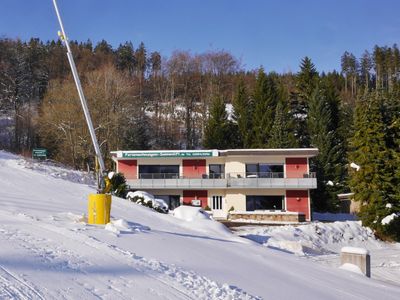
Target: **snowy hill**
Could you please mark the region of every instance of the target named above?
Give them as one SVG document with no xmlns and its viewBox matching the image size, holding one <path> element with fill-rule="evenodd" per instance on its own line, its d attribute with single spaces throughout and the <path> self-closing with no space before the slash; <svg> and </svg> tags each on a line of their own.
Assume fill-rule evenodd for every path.
<svg viewBox="0 0 400 300">
<path fill-rule="evenodd" d="M 19 157 L 0 151 L 0 299 L 191 299 L 398 299 L 400 288 L 389 284 L 342 270 L 332 268 L 280 251 L 267 248 L 256 243 L 233 235 L 217 222 L 202 219 L 189 222 L 170 215 L 161 214 L 114 197 L 111 212 L 115 224 L 109 227 L 88 225 L 82 221 L 82 214 L 86 213 L 87 195 L 94 192 L 94 188 L 78 182 L 88 182 L 76 172 L 67 170 L 55 170 L 53 166 L 29 163 Z"/>
</svg>

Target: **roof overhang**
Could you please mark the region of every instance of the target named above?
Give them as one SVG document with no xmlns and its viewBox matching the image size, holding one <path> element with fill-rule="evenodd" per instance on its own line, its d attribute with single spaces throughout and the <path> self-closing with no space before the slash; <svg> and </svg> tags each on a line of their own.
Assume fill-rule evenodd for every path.
<svg viewBox="0 0 400 300">
<path fill-rule="evenodd" d="M 199 158 L 216 157 L 220 156 L 224 157 L 231 156 L 274 156 L 297 157 L 313 157 L 318 155 L 318 148 L 291 148 L 289 149 L 235 149 L 219 150 L 215 149 L 211 150 L 149 150 L 138 151 L 136 150 L 128 151 L 112 151 L 111 155 L 113 159 L 126 159 L 149 158 L 195 158 L 193 159 Z"/>
<path fill-rule="evenodd" d="M 315 157 L 318 153 L 318 148 L 290 148 L 288 149 L 237 149 L 219 150 L 220 156 L 275 156 L 296 157 Z"/>
<path fill-rule="evenodd" d="M 127 159 L 148 158 L 201 158 L 214 157 L 219 156 L 218 150 L 156 150 L 148 150 L 138 151 L 112 151 L 111 154 L 113 158 L 120 159 Z"/>
</svg>

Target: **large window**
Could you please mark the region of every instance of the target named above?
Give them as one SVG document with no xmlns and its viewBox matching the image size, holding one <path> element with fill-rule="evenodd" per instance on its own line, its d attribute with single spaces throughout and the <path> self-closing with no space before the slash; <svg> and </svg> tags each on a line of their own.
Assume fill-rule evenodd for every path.
<svg viewBox="0 0 400 300">
<path fill-rule="evenodd" d="M 155 195 L 155 198 L 163 199 L 165 201 L 169 208 L 169 210 L 173 210 L 177 207 L 180 206 L 180 196 L 178 195 Z"/>
<path fill-rule="evenodd" d="M 209 167 L 209 177 L 212 178 L 224 178 L 225 174 L 225 165 L 223 164 L 210 164 Z"/>
<path fill-rule="evenodd" d="M 251 177 L 272 178 L 283 178 L 284 176 L 284 169 L 283 165 L 273 164 L 259 163 L 257 164 L 246 164 L 246 177 L 251 178 Z"/>
<path fill-rule="evenodd" d="M 255 196 L 250 195 L 246 196 L 246 211 L 263 210 L 280 210 L 284 209 L 284 196 Z"/>
<path fill-rule="evenodd" d="M 179 177 L 179 165 L 139 165 L 139 178 L 145 179 L 160 178 L 175 178 Z"/>
</svg>

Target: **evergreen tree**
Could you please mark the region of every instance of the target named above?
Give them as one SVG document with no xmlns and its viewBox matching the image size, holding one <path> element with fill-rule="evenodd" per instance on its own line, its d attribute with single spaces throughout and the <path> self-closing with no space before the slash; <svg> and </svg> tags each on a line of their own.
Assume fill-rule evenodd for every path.
<svg viewBox="0 0 400 300">
<path fill-rule="evenodd" d="M 353 54 L 346 51 L 342 56 L 341 59 L 342 74 L 344 74 L 345 78 L 345 90 L 347 93 L 348 87 L 348 82 L 350 82 L 351 90 L 351 95 L 355 95 L 356 91 L 356 83 L 358 71 L 358 63 L 356 58 Z"/>
<path fill-rule="evenodd" d="M 388 212 L 386 206 L 390 203 L 392 206 L 394 192 L 393 189 L 394 166 L 390 163 L 393 159 L 392 154 L 386 143 L 387 133 L 383 119 L 382 93 L 374 92 L 363 98 L 358 104 L 356 108 L 355 125 L 355 132 L 351 142 L 352 151 L 350 155 L 350 160 L 361 167 L 358 171 L 352 170 L 350 184 L 355 200 L 359 201 L 361 206 L 360 215 L 363 225 L 369 226 L 377 231 L 378 235 L 384 232 L 381 222 L 382 218 L 386 216 Z"/>
<path fill-rule="evenodd" d="M 142 41 L 139 45 L 139 46 L 135 52 L 136 68 L 137 75 L 139 78 L 143 78 L 145 75 L 147 68 L 148 63 L 147 60 L 147 51 L 143 42 Z"/>
<path fill-rule="evenodd" d="M 233 103 L 233 119 L 236 123 L 238 132 L 239 142 L 240 147 L 249 148 L 251 147 L 253 138 L 252 133 L 252 112 L 253 114 L 252 104 L 253 104 L 249 97 L 243 80 L 240 80 L 238 85 L 237 90 Z"/>
<path fill-rule="evenodd" d="M 252 148 L 262 148 L 267 146 L 268 140 L 270 137 L 270 133 L 274 120 L 274 116 L 276 107 L 278 100 L 279 95 L 274 81 L 271 76 L 267 76 L 262 67 L 258 73 L 256 84 L 254 92 L 254 104 L 253 125 L 254 139 L 252 143 Z"/>
<path fill-rule="evenodd" d="M 319 77 L 318 73 L 315 67 L 310 58 L 306 57 L 301 61 L 300 67 L 300 71 L 296 77 L 296 86 L 297 92 L 292 96 L 291 103 L 291 115 L 293 116 L 294 124 L 294 134 L 296 138 L 299 142 L 300 147 L 309 147 L 310 143 L 308 131 L 307 127 L 308 107 L 308 102 L 311 97 L 312 93 L 315 89 L 318 83 Z"/>
<path fill-rule="evenodd" d="M 276 108 L 275 115 L 274 123 L 271 130 L 271 136 L 268 142 L 268 148 L 294 148 L 298 146 L 297 141 L 295 138 L 290 118 L 286 108 L 285 107 L 283 101 L 279 101 Z"/>
<path fill-rule="evenodd" d="M 125 42 L 124 46 L 121 43 L 116 51 L 116 61 L 115 63 L 118 70 L 128 71 L 128 72 L 132 77 L 136 64 L 135 53 L 131 42 Z"/>
<path fill-rule="evenodd" d="M 228 119 L 225 107 L 225 103 L 221 97 L 217 96 L 214 99 L 211 105 L 209 117 L 205 128 L 203 144 L 204 148 L 209 149 L 226 149 L 228 145 L 229 141 L 227 141 L 228 127 Z"/>
<path fill-rule="evenodd" d="M 124 139 L 123 137 L 124 145 L 124 149 L 139 150 L 146 150 L 150 148 L 149 124 L 150 123 L 143 109 L 139 109 L 133 117 L 129 119 L 127 128 L 124 134 Z"/>
<path fill-rule="evenodd" d="M 304 100 L 310 99 L 310 98 L 316 87 L 318 83 L 318 73 L 315 67 L 310 58 L 306 57 L 301 60 L 300 66 L 300 71 L 297 75 L 297 80 L 296 85 L 300 98 Z"/>
<path fill-rule="evenodd" d="M 370 86 L 370 72 L 372 68 L 373 64 L 372 60 L 371 55 L 368 51 L 365 51 L 362 56 L 360 60 L 360 64 L 361 78 L 366 90 L 368 90 Z"/>
<path fill-rule="evenodd" d="M 309 110 L 307 124 L 310 137 L 311 146 L 319 149 L 319 153 L 317 157 L 313 158 L 311 161 L 312 168 L 316 171 L 317 177 L 317 189 L 312 191 L 312 197 L 315 211 L 333 211 L 337 210 L 338 201 L 337 198 L 337 193 L 342 183 L 342 172 L 339 171 L 342 163 L 341 159 L 343 155 L 334 130 L 332 130 L 332 114 L 325 91 L 323 91 L 317 86 L 309 102 Z"/>
</svg>

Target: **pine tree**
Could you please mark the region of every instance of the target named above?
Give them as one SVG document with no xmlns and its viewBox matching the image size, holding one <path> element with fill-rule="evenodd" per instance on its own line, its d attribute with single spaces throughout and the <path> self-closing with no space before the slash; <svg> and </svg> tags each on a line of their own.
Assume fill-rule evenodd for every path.
<svg viewBox="0 0 400 300">
<path fill-rule="evenodd" d="M 370 84 L 370 72 L 372 68 L 373 65 L 371 55 L 368 51 L 365 51 L 362 56 L 360 60 L 360 68 L 362 80 L 364 84 L 366 90 L 368 91 Z"/>
<path fill-rule="evenodd" d="M 296 86 L 298 90 L 299 95 L 301 99 L 306 100 L 310 98 L 316 87 L 318 83 L 318 73 L 315 67 L 310 58 L 306 57 L 301 60 L 300 66 L 300 71 L 297 75 L 297 79 Z"/>
<path fill-rule="evenodd" d="M 387 210 L 386 205 L 393 202 L 393 196 L 394 192 L 392 183 L 394 171 L 391 163 L 392 159 L 392 153 L 388 148 L 386 143 L 387 133 L 383 119 L 382 95 L 376 91 L 363 98 L 358 104 L 356 108 L 355 125 L 355 132 L 351 142 L 352 152 L 350 155 L 350 161 L 355 163 L 361 167 L 358 171 L 352 170 L 350 184 L 352 190 L 355 194 L 354 199 L 359 201 L 361 206 L 360 215 L 363 225 L 371 227 L 381 233 L 382 233 L 381 219 L 387 215 Z"/>
<path fill-rule="evenodd" d="M 135 52 L 134 51 L 133 46 L 131 42 L 125 42 L 125 44 L 120 44 L 115 54 L 116 54 L 116 59 L 115 63 L 118 70 L 126 71 L 128 72 L 130 76 L 132 76 L 136 66 Z"/>
<path fill-rule="evenodd" d="M 225 107 L 225 103 L 221 97 L 217 96 L 214 99 L 211 105 L 209 117 L 205 128 L 203 144 L 204 148 L 209 149 L 226 149 L 229 141 L 227 141 L 228 119 Z"/>
<path fill-rule="evenodd" d="M 139 45 L 139 46 L 135 52 L 136 68 L 137 75 L 139 78 L 143 78 L 145 75 L 147 68 L 148 64 L 147 57 L 147 51 L 143 42 L 142 41 Z"/>
<path fill-rule="evenodd" d="M 254 105 L 253 124 L 254 140 L 252 144 L 252 148 L 262 148 L 267 146 L 268 140 L 270 136 L 270 132 L 274 121 L 274 116 L 276 107 L 278 100 L 278 92 L 274 81 L 271 76 L 267 76 L 262 68 L 261 68 L 258 73 L 254 94 Z"/>
<path fill-rule="evenodd" d="M 332 116 L 328 101 L 325 93 L 317 86 L 309 102 L 309 111 L 307 123 L 310 137 L 311 146 L 319 149 L 319 154 L 311 162 L 312 168 L 316 171 L 317 177 L 317 189 L 312 191 L 312 196 L 315 211 L 335 211 L 337 208 L 337 189 L 340 182 L 340 174 L 337 170 L 340 165 L 343 154 L 337 142 L 335 131 L 331 129 L 332 125 Z"/>
<path fill-rule="evenodd" d="M 123 139 L 124 143 L 123 147 L 126 149 L 137 150 L 146 150 L 150 148 L 149 124 L 150 123 L 143 109 L 139 109 L 133 117 L 129 118 L 128 125 L 124 134 L 124 138 Z"/>
<path fill-rule="evenodd" d="M 246 148 L 250 148 L 252 143 L 253 138 L 252 133 L 252 112 L 253 114 L 252 104 L 253 104 L 249 97 L 243 80 L 241 80 L 238 85 L 236 94 L 233 103 L 233 119 L 236 123 L 238 132 L 239 140 L 238 142 L 240 146 Z"/>
<path fill-rule="evenodd" d="M 294 148 L 298 146 L 297 141 L 295 138 L 290 118 L 286 108 L 284 105 L 283 101 L 279 101 L 276 108 L 275 115 L 274 123 L 271 130 L 270 137 L 268 144 L 268 148 Z"/>
<path fill-rule="evenodd" d="M 296 138 L 299 142 L 300 147 L 309 147 L 310 143 L 308 131 L 307 127 L 308 107 L 308 103 L 311 96 L 317 85 L 319 80 L 319 76 L 317 71 L 315 67 L 310 58 L 306 57 L 301 61 L 300 67 L 300 71 L 296 77 L 296 86 L 297 92 L 292 96 L 291 103 L 291 114 L 293 118 L 294 122 L 294 133 Z"/>
</svg>

